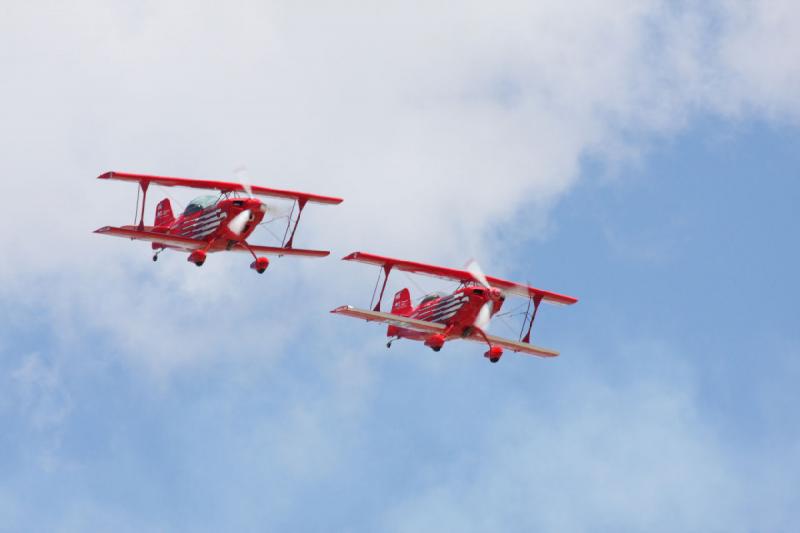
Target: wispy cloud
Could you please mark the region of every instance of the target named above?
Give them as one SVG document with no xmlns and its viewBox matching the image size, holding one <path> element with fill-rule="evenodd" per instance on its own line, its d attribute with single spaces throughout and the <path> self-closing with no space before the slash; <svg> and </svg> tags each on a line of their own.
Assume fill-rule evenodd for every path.
<svg viewBox="0 0 800 533">
<path fill-rule="evenodd" d="M 55 366 L 44 361 L 39 354 L 34 353 L 24 357 L 19 367 L 11 373 L 11 377 L 16 387 L 16 392 L 19 396 L 19 403 L 30 423 L 33 428 L 40 431 L 56 428 L 66 420 L 72 408 L 71 397 L 61 381 L 59 371 Z"/>
<path fill-rule="evenodd" d="M 0 159 L 9 221 L 0 275 L 5 331 L 24 330 L 34 346 L 5 375 L 15 393 L 1 402 L 37 432 L 56 432 L 91 402 L 119 395 L 136 410 L 101 401 L 104 430 L 94 458 L 77 443 L 67 456 L 86 466 L 85 488 L 62 476 L 58 485 L 29 483 L 27 470 L 0 487 L 0 510 L 14 508 L 14 525 L 34 512 L 11 493 L 20 486 L 58 497 L 63 506 L 47 523 L 80 530 L 116 522 L 161 526 L 165 493 L 200 526 L 241 525 L 240 530 L 286 525 L 301 514 L 314 524 L 307 503 L 346 487 L 373 505 L 359 524 L 396 530 L 489 529 L 737 530 L 785 524 L 788 502 L 750 491 L 752 471 L 763 485 L 790 492 L 798 479 L 780 463 L 798 464 L 795 441 L 782 437 L 777 458 L 743 469 L 736 448 L 711 427 L 694 383 L 678 372 L 666 384 L 652 369 L 618 381 L 596 368 L 552 396 L 553 414 L 521 392 L 548 386 L 544 376 L 520 383 L 513 371 L 475 379 L 474 368 L 447 358 L 409 358 L 401 345 L 379 359 L 325 312 L 362 288 L 366 300 L 372 273 L 334 260 L 355 247 L 447 264 L 495 256 L 498 228 L 510 239 L 546 228 L 552 209 L 578 184 L 584 156 L 627 163 L 647 150 L 648 140 L 676 134 L 698 115 L 797 123 L 800 104 L 796 2 L 672 1 L 468 2 L 458 7 L 429 3 L 228 2 L 112 3 L 87 0 L 42 11 L 23 2 L 8 6 L 0 23 L 4 157 Z M 298 238 L 305 244 L 333 248 L 333 258 L 321 262 L 277 260 L 262 278 L 250 272 L 245 258 L 216 255 L 200 270 L 173 254 L 152 265 L 147 246 L 97 237 L 91 229 L 132 219 L 135 189 L 92 180 L 110 168 L 228 179 L 244 163 L 254 182 L 344 196 L 343 206 L 308 210 Z M 134 382 L 133 391 L 76 392 L 65 384 L 65 368 L 83 388 L 93 370 L 114 386 Z M 615 242 L 625 255 L 660 260 L 665 251 L 649 248 L 646 227 L 641 242 Z M 319 516 L 347 523 L 361 501 L 340 499 L 345 509 L 320 508 Z M 589 362 L 608 355 L 573 342 Z M 661 344 L 645 343 L 634 348 L 650 356 L 661 353 Z M 21 342 L 10 333 L 0 341 L 7 352 Z M 185 200 L 191 193 L 151 190 Z M 118 492 L 107 490 L 120 478 L 129 481 Z M 76 434 L 99 420 L 73 426 Z"/>
</svg>

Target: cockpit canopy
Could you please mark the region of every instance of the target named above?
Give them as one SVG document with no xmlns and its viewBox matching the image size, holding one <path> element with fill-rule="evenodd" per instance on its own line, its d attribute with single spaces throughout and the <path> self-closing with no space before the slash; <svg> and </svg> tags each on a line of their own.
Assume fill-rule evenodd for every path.
<svg viewBox="0 0 800 533">
<path fill-rule="evenodd" d="M 217 201 L 217 196 L 209 195 L 195 198 L 188 204 L 183 214 L 184 216 L 188 216 L 198 211 L 200 211 L 214 205 Z"/>
</svg>

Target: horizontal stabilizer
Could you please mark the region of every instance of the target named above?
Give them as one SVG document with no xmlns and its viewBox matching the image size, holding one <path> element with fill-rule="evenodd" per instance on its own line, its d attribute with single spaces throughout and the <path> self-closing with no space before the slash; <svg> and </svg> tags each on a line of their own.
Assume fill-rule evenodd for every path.
<svg viewBox="0 0 800 533">
<path fill-rule="evenodd" d="M 331 313 L 340 314 L 357 318 L 363 319 L 367 321 L 384 323 L 425 333 L 436 333 L 441 332 L 446 328 L 441 324 L 415 319 L 390 313 L 375 311 L 365 310 L 346 305 L 332 310 Z"/>
<path fill-rule="evenodd" d="M 134 240 L 142 240 L 161 244 L 167 247 L 188 251 L 204 248 L 208 243 L 205 241 L 158 232 L 145 230 L 140 230 L 135 226 L 130 226 L 116 227 L 106 226 L 95 231 L 94 233 L 127 238 Z"/>
</svg>

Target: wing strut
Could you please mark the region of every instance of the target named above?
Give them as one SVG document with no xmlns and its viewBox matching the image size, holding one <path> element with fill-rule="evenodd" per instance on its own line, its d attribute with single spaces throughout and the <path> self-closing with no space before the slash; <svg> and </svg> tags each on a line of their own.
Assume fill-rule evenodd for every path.
<svg viewBox="0 0 800 533">
<path fill-rule="evenodd" d="M 307 198 L 300 198 L 297 202 L 299 207 L 298 214 L 296 219 L 292 230 L 288 240 L 283 246 L 287 248 L 292 248 L 293 240 L 295 233 L 297 229 L 302 212 L 307 202 Z M 289 224 L 291 224 L 291 215 Z M 288 231 L 288 225 L 287 228 Z"/>
<path fill-rule="evenodd" d="M 142 198 L 140 218 L 138 226 L 138 231 L 144 231 L 144 217 L 146 201 L 147 196 L 147 192 L 149 185 L 149 180 L 144 180 L 144 179 L 140 181 L 140 186 L 143 194 Z M 137 204 L 138 202 L 138 193 L 137 195 Z"/>
<path fill-rule="evenodd" d="M 534 308 L 530 320 L 528 327 L 527 333 L 521 341 L 525 343 L 530 343 L 530 339 L 532 327 L 540 304 L 542 300 L 542 295 L 537 295 L 533 297 Z"/>
<path fill-rule="evenodd" d="M 372 311 L 380 312 L 380 307 L 385 290 L 388 280 L 389 275 L 392 269 L 392 265 L 386 264 L 381 267 L 384 273 L 384 279 L 380 294 L 374 307 Z M 375 294 L 373 291 L 373 299 Z M 379 273 L 379 280 L 380 278 L 380 271 Z M 377 283 L 376 286 L 377 289 Z"/>
</svg>

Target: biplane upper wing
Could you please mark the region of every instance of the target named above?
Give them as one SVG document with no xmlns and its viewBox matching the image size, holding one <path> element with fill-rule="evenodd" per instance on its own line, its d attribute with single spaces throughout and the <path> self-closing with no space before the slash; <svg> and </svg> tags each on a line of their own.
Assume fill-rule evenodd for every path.
<svg viewBox="0 0 800 533">
<path fill-rule="evenodd" d="M 309 257 L 325 257 L 329 255 L 329 251 L 316 250 L 293 248 L 253 245 L 248 245 L 249 249 L 241 244 L 237 244 L 232 249 L 233 251 L 248 252 L 251 250 L 256 253 L 262 253 L 272 255 L 289 255 Z"/>
<path fill-rule="evenodd" d="M 242 184 L 214 180 L 196 179 L 138 174 L 124 172 L 110 171 L 100 175 L 97 179 L 109 179 L 141 183 L 156 184 L 168 187 L 178 186 L 183 187 L 218 190 L 224 192 L 248 192 Z M 344 200 L 340 198 L 320 195 L 309 193 L 269 188 L 255 185 L 249 188 L 253 194 L 315 203 L 332 205 L 339 204 Z"/>
<path fill-rule="evenodd" d="M 498 345 L 515 352 L 549 358 L 558 356 L 560 352 L 553 350 L 540 347 L 527 343 L 490 335 L 486 335 L 489 341 L 493 345 Z M 486 342 L 484 338 L 476 333 L 471 336 L 466 338 L 465 340 L 473 341 L 482 343 Z"/>
<path fill-rule="evenodd" d="M 182 250 L 191 251 L 205 247 L 208 243 L 205 241 L 174 235 L 151 231 L 146 226 L 143 231 L 134 226 L 128 226 L 118 227 L 106 226 L 94 231 L 95 233 L 151 242 L 162 244 L 168 247 Z"/>
<path fill-rule="evenodd" d="M 342 259 L 387 267 L 398 270 L 466 283 L 475 280 L 468 270 L 449 268 L 402 260 L 361 252 L 354 252 Z M 503 290 L 507 293 L 526 298 L 534 298 L 539 297 L 543 301 L 554 304 L 569 305 L 576 303 L 577 298 L 560 294 L 513 282 L 487 275 L 487 279 L 491 285 Z"/>
<path fill-rule="evenodd" d="M 426 333 L 437 333 L 441 332 L 445 329 L 444 325 L 389 313 L 359 309 L 348 305 L 345 305 L 332 310 L 331 313 L 340 314 L 373 322 L 379 322 Z"/>
</svg>

